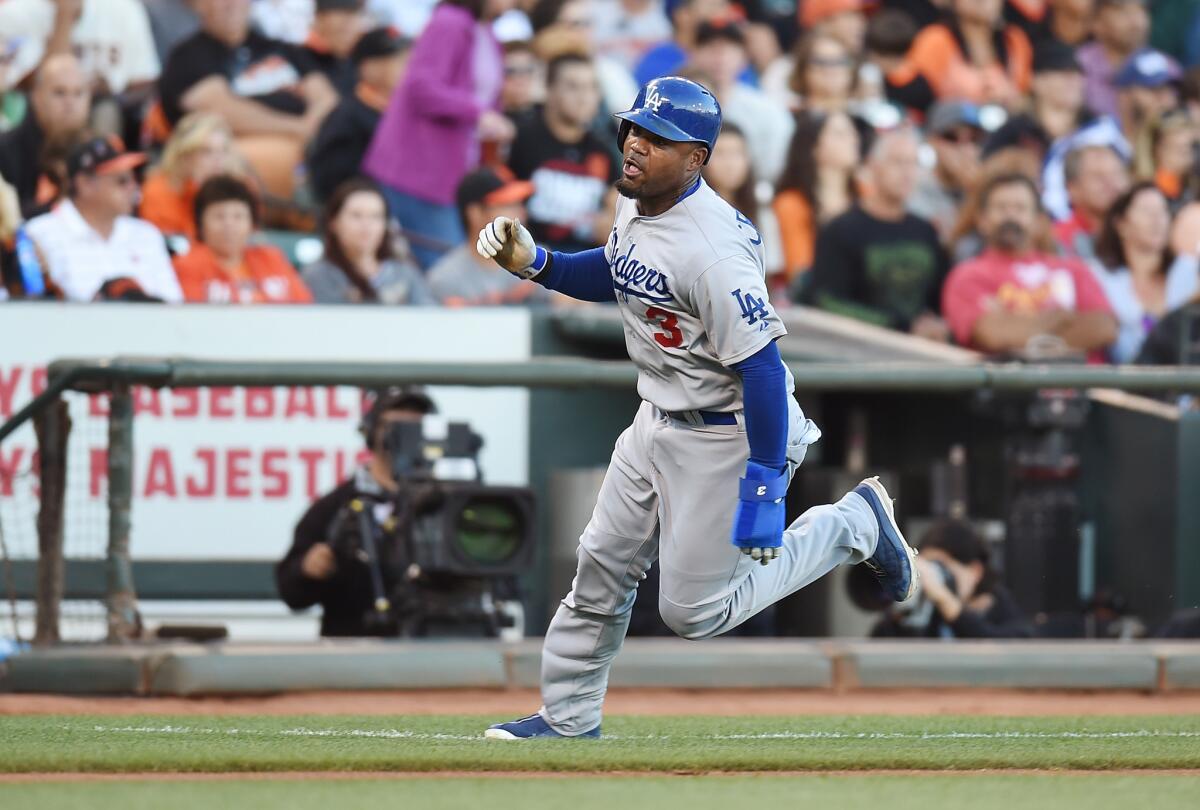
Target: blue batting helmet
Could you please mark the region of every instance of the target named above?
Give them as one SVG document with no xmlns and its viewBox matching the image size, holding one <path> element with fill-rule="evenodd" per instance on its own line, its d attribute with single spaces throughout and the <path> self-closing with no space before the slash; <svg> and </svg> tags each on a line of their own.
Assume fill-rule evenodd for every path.
<svg viewBox="0 0 1200 810">
<path fill-rule="evenodd" d="M 615 115 L 622 121 L 618 131 L 618 147 L 623 151 L 624 143 L 633 124 L 670 141 L 702 143 L 709 150 L 705 163 L 711 155 L 721 127 L 722 116 L 720 106 L 713 94 L 697 82 L 679 77 L 665 77 L 650 81 L 639 92 L 631 109 Z"/>
</svg>

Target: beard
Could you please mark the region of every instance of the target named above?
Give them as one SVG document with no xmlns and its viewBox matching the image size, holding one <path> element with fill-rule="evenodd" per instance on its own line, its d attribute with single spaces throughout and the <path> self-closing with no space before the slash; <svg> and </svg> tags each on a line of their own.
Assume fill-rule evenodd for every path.
<svg viewBox="0 0 1200 810">
<path fill-rule="evenodd" d="M 1004 220 L 998 224 L 991 235 L 991 241 L 1000 249 L 1010 252 L 1016 252 L 1026 247 L 1029 239 L 1029 233 L 1023 225 L 1011 220 Z"/>
<path fill-rule="evenodd" d="M 635 185 L 626 178 L 622 177 L 615 182 L 613 188 L 622 196 L 636 201 L 644 196 L 644 185 Z"/>
</svg>

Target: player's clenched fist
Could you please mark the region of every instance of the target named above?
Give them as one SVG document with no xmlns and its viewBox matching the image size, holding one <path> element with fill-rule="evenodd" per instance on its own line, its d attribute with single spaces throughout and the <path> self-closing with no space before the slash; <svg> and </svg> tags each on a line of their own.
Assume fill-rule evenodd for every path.
<svg viewBox="0 0 1200 810">
<path fill-rule="evenodd" d="M 532 269 L 536 254 L 536 246 L 530 233 L 519 220 L 501 216 L 495 219 L 481 230 L 477 242 L 477 251 L 483 258 L 492 258 L 502 267 L 515 275 L 528 279 L 536 275 L 537 271 Z"/>
<path fill-rule="evenodd" d="M 739 482 L 739 500 L 734 521 L 732 543 L 764 566 L 777 556 L 782 543 L 782 536 L 785 526 L 785 498 L 788 486 L 787 474 L 748 460 L 746 474 Z"/>
</svg>

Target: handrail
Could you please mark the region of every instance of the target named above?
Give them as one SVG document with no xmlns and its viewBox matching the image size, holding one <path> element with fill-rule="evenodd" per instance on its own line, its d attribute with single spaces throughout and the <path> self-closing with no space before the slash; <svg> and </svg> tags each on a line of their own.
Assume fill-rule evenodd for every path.
<svg viewBox="0 0 1200 810">
<path fill-rule="evenodd" d="M 574 389 L 597 388 L 630 388 L 636 384 L 637 370 L 631 362 L 556 357 L 504 362 L 334 362 L 253 360 L 237 361 L 176 357 L 117 357 L 105 359 L 67 358 L 50 363 L 48 387 L 0 427 L 1 441 L 66 390 L 105 391 L 118 384 L 176 387 L 277 385 L 339 385 L 371 387 L 411 383 L 458 386 L 508 386 Z M 1138 367 L 1068 364 L 983 363 L 974 365 L 893 362 L 868 364 L 790 363 L 797 388 L 850 391 L 922 391 L 961 392 L 979 389 L 1010 390 L 1109 388 L 1130 391 L 1163 391 L 1200 392 L 1200 367 Z"/>
</svg>

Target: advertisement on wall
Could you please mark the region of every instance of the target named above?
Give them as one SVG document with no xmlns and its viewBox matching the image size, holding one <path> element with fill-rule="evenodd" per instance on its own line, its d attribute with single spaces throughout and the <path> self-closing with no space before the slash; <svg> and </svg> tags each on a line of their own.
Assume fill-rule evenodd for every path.
<svg viewBox="0 0 1200 810">
<path fill-rule="evenodd" d="M 135 457 L 131 547 L 135 559 L 275 559 L 287 549 L 294 525 L 308 504 L 350 474 L 365 452 L 357 430 L 364 392 L 344 387 L 135 389 Z M 46 364 L 62 357 L 171 356 L 234 360 L 482 362 L 523 360 L 530 357 L 529 314 L 515 310 L 457 311 L 371 307 L 219 307 L 123 305 L 4 304 L 0 316 L 0 421 L 7 419 L 46 386 Z M 107 397 L 72 394 L 65 524 L 67 556 L 102 556 L 106 533 Z M 437 387 L 429 390 L 444 417 L 467 423 L 485 439 L 480 464 L 488 483 L 524 485 L 528 477 L 528 392 L 522 388 Z M 37 556 L 32 523 L 37 511 L 36 438 L 27 425 L 0 445 L 0 511 L 14 557 Z"/>
</svg>

